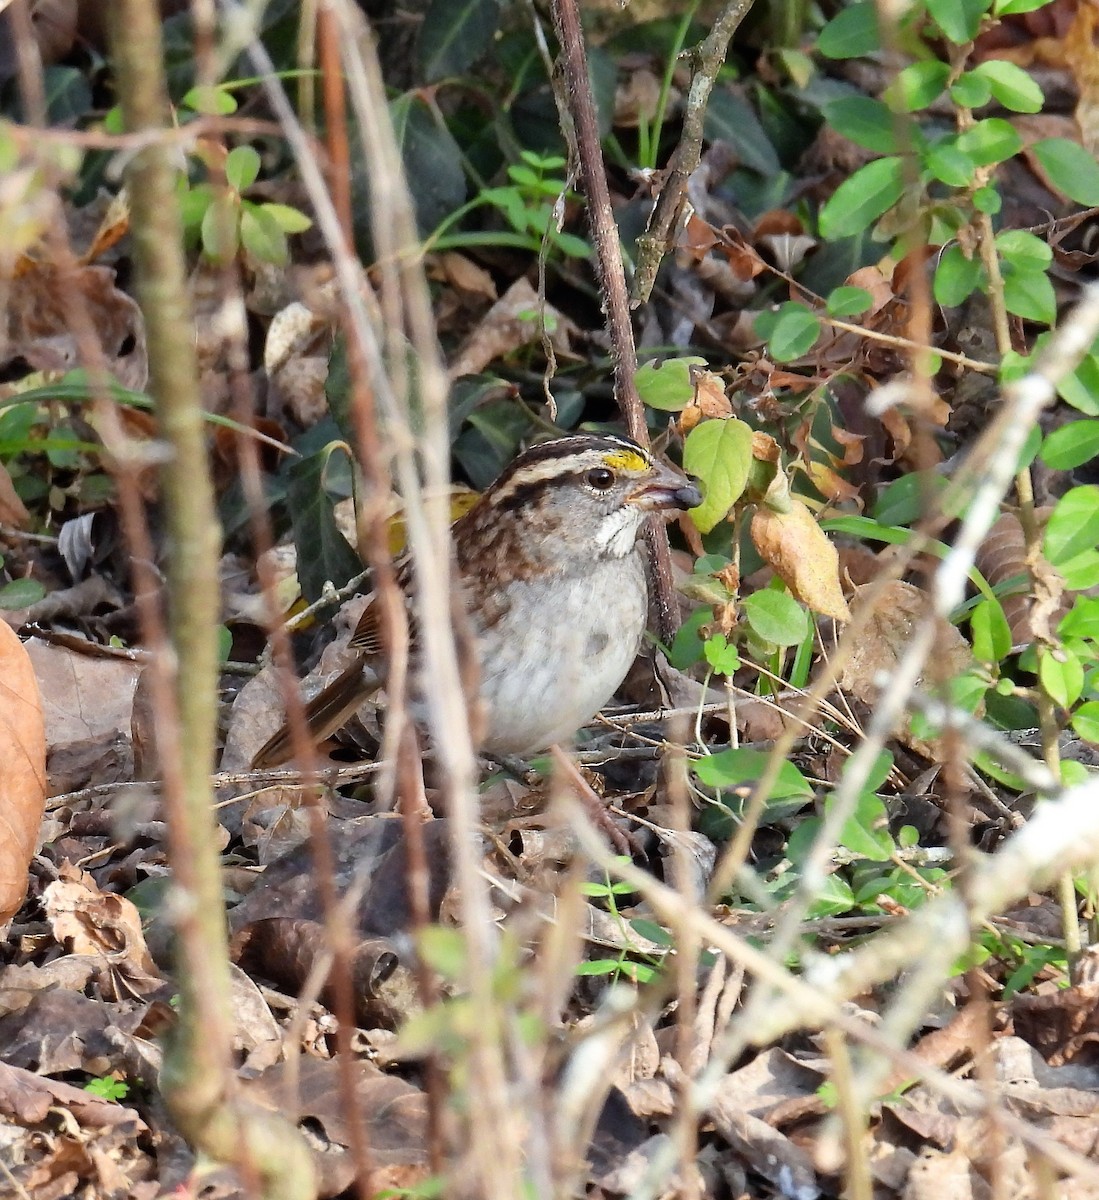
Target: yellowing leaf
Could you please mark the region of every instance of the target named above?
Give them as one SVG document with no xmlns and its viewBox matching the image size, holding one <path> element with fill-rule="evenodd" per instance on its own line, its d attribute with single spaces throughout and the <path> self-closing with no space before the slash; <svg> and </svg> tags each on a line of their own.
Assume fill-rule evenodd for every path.
<svg viewBox="0 0 1099 1200">
<path fill-rule="evenodd" d="M 805 505 L 793 498 L 789 512 L 778 512 L 764 506 L 758 507 L 751 522 L 751 537 L 760 554 L 786 584 L 794 596 L 815 611 L 842 621 L 850 620 L 850 614 L 839 584 L 838 553 Z"/>
</svg>

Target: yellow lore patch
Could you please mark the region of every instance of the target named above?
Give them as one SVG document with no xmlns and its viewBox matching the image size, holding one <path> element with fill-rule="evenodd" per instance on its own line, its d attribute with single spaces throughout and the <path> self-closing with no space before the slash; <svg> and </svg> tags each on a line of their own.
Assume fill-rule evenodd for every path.
<svg viewBox="0 0 1099 1200">
<path fill-rule="evenodd" d="M 605 464 L 609 467 L 639 473 L 643 473 L 651 468 L 651 463 L 649 459 L 638 452 L 626 449 L 606 453 L 602 456 Z"/>
</svg>

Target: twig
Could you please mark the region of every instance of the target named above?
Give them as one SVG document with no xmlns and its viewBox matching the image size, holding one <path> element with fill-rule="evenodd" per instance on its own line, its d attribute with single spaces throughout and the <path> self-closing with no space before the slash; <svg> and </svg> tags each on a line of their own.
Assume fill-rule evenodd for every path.
<svg viewBox="0 0 1099 1200">
<path fill-rule="evenodd" d="M 635 306 L 648 301 L 663 256 L 674 248 L 686 203 L 688 183 L 701 158 L 705 110 L 718 72 L 725 60 L 729 44 L 739 25 L 752 7 L 753 0 L 729 0 L 703 42 L 690 53 L 696 64 L 686 100 L 681 137 L 669 161 L 659 195 L 648 220 L 646 231 L 637 240 L 637 262 L 632 291 L 632 301 Z"/>
<path fill-rule="evenodd" d="M 580 802 L 565 793 L 570 822 L 583 849 L 595 865 L 631 885 L 671 929 L 691 928 L 708 944 L 772 988 L 777 997 L 762 1022 L 749 1022 L 743 1009 L 730 1027 L 741 1047 L 768 1045 L 791 1030 L 831 1026 L 889 1059 L 897 1067 L 968 1111 L 988 1111 L 988 1099 L 978 1090 L 944 1072 L 849 1011 L 845 1004 L 933 947 L 955 957 L 967 946 L 969 926 L 954 896 L 947 894 L 933 900 L 912 916 L 896 922 L 864 947 L 841 955 L 809 959 L 804 979 L 791 974 L 781 963 L 640 868 L 611 855 L 588 820 Z M 1067 862 L 1082 863 L 1099 852 L 1096 785 L 1084 785 L 1042 811 L 1028 827 L 1015 836 L 980 870 L 980 912 L 995 912 L 1043 881 L 1062 854 Z M 1067 1172 L 1090 1181 L 1099 1180 L 1099 1167 L 1028 1122 L 1003 1111 L 999 1114 L 1009 1132 Z M 694 1102 L 704 1112 L 728 1070 L 730 1042 L 726 1039 L 694 1082 Z M 674 1149 L 667 1145 L 656 1152 L 643 1182 L 631 1192 L 632 1200 L 649 1200 L 664 1193 L 662 1184 L 675 1161 Z M 885 942 L 891 953 L 880 959 L 876 948 Z M 844 970 L 857 961 L 858 971 Z"/>
<path fill-rule="evenodd" d="M 637 361 L 620 244 L 600 144 L 595 106 L 589 76 L 581 23 L 575 0 L 550 0 L 561 52 L 576 136 L 576 151 L 588 204 L 589 226 L 596 251 L 595 264 L 603 295 L 614 362 L 616 398 L 631 437 L 640 444 L 648 447 L 649 439 L 643 407 L 635 387 Z M 679 624 L 667 531 L 662 523 L 650 519 L 646 526 L 659 639 L 669 643 Z"/>
<path fill-rule="evenodd" d="M 160 1083 L 169 1109 L 187 1139 L 221 1161 L 235 1164 L 259 1183 L 265 1196 L 301 1200 L 315 1193 L 313 1160 L 301 1136 L 284 1118 L 243 1100 L 233 1087 L 230 1045 L 229 969 L 225 915 L 210 798 L 217 702 L 218 553 L 220 537 L 206 455 L 197 362 L 190 329 L 174 162 L 165 147 L 150 147 L 133 159 L 128 173 L 140 298 L 148 335 L 151 387 L 161 431 L 174 450 L 164 468 L 164 496 L 172 551 L 168 573 L 174 657 L 178 660 L 174 707 L 168 694 L 169 670 L 153 670 L 159 725 L 157 742 L 165 772 L 165 807 L 174 880 L 180 1020 L 177 1034 L 167 1051 Z M 140 130 L 163 127 L 167 116 L 160 15 L 154 0 L 121 0 L 110 8 L 118 87 L 127 126 Z"/>
</svg>

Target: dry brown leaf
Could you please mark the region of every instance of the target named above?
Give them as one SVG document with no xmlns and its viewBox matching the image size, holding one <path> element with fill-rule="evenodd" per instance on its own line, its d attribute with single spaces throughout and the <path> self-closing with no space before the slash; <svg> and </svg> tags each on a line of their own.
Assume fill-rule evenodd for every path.
<svg viewBox="0 0 1099 1200">
<path fill-rule="evenodd" d="M 2 814 L 0 818 L 0 922 L 9 920 L 19 909 L 27 889 L 27 868 L 35 850 L 46 798 L 45 736 L 41 702 L 33 668 L 26 650 L 10 626 L 0 621 L 0 759 L 4 764 L 4 793 Z"/>
<path fill-rule="evenodd" d="M 30 520 L 29 514 L 21 499 L 16 492 L 9 473 L 5 465 L 0 462 L 0 522 L 18 528 L 25 528 Z"/>
<path fill-rule="evenodd" d="M 726 419 L 732 415 L 732 406 L 726 393 L 724 380 L 719 376 L 705 369 L 692 369 L 691 378 L 694 388 L 691 400 L 681 412 L 679 418 L 680 433 L 684 436 L 703 419 Z"/>
<path fill-rule="evenodd" d="M 60 269 L 48 262 L 27 262 L 10 286 L 2 361 L 9 364 L 20 358 L 34 371 L 68 371 L 78 366 L 82 358 L 69 315 L 77 294 L 91 321 L 111 374 L 126 388 L 142 392 L 149 378 L 143 319 L 137 302 L 116 287 L 114 270 L 101 266 L 84 266 L 73 269 Z"/>
<path fill-rule="evenodd" d="M 649 122 L 653 120 L 660 107 L 662 87 L 661 81 L 654 72 L 641 66 L 629 74 L 627 81 L 616 88 L 614 107 L 614 125 L 635 129 L 642 121 Z"/>
<path fill-rule="evenodd" d="M 721 231 L 722 237 L 719 251 L 727 260 L 730 269 L 735 278 L 743 282 L 747 282 L 767 270 L 767 264 L 758 252 L 734 226 L 727 226 Z"/>
<path fill-rule="evenodd" d="M 51 1108 L 62 1107 L 69 1109 L 81 1124 L 89 1128 L 131 1123 L 135 1134 L 147 1128 L 134 1110 L 95 1096 L 88 1092 L 64 1082 L 45 1078 L 30 1071 L 0 1063 L 0 1113 L 13 1117 L 24 1124 L 34 1124 L 45 1119 Z"/>
<path fill-rule="evenodd" d="M 25 647 L 41 691 L 41 703 L 49 752 L 49 778 L 52 786 L 63 784 L 58 790 L 69 790 L 93 782 L 109 782 L 118 777 L 117 773 L 99 776 L 94 769 L 95 755 L 101 755 L 105 765 L 113 761 L 117 750 L 127 751 L 130 738 L 133 700 L 140 664 L 121 658 L 104 658 L 31 639 Z M 94 773 L 74 783 L 63 760 L 79 751 Z"/>
<path fill-rule="evenodd" d="M 677 253 L 682 259 L 698 263 L 705 259 L 709 253 L 722 239 L 722 235 L 715 228 L 693 211 L 684 226 L 676 246 Z"/>
<path fill-rule="evenodd" d="M 801 501 L 793 498 L 789 512 L 781 513 L 762 506 L 757 508 L 751 523 L 751 538 L 760 554 L 786 584 L 794 596 L 815 611 L 840 621 L 850 620 L 850 613 L 840 587 L 837 551 L 820 528 L 810 511 Z"/>
<path fill-rule="evenodd" d="M 479 373 L 494 361 L 540 338 L 540 307 L 537 292 L 527 279 L 521 275 L 490 309 L 451 362 L 448 373 L 451 379 Z M 548 302 L 544 307 L 546 325 L 551 330 L 550 339 L 557 353 L 568 352 L 570 334 L 576 327 Z"/>
<path fill-rule="evenodd" d="M 341 1081 L 341 1066 L 334 1060 L 323 1060 L 306 1055 L 301 1057 L 294 1076 L 284 1063 L 271 1068 L 246 1084 L 248 1096 L 277 1111 L 287 1111 L 286 1095 L 291 1079 L 296 1083 L 298 1121 L 310 1120 L 322 1196 L 337 1195 L 355 1181 L 355 1158 L 349 1147 L 354 1144 Z M 383 1185 L 383 1173 L 402 1167 L 412 1180 L 421 1182 L 427 1170 L 427 1101 L 423 1093 L 401 1079 L 384 1073 L 368 1062 L 356 1062 L 349 1068 L 358 1100 L 358 1111 L 366 1122 L 372 1172 L 368 1187 L 371 1195 Z"/>
<path fill-rule="evenodd" d="M 883 585 L 874 583 L 857 587 L 851 597 L 851 608 L 857 615 L 860 609 L 871 602 L 874 606 L 839 680 L 839 686 L 864 704 L 873 705 L 880 692 L 879 675 L 892 675 L 919 625 L 931 612 L 931 600 L 922 589 L 901 581 L 891 581 Z M 952 625 L 941 621 L 930 667 L 937 681 L 963 673 L 974 664 L 971 649 L 960 632 Z M 926 743 L 902 734 L 902 740 L 920 752 L 935 757 L 936 743 Z"/>
<path fill-rule="evenodd" d="M 1014 646 L 1031 644 L 1037 635 L 1049 635 L 1050 630 L 1072 605 L 1065 598 L 1059 578 L 1047 566 L 1043 572 L 1041 563 L 1035 563 L 1036 577 L 1024 592 L 1004 595 L 1001 603 Z M 992 527 L 975 556 L 975 565 L 993 587 L 1020 575 L 1028 576 L 1028 564 L 1026 538 L 1020 521 L 1014 513 L 1003 513 Z M 1051 509 L 1036 509 L 1035 516 L 1041 523 Z"/>
<path fill-rule="evenodd" d="M 81 955 L 99 955 L 111 967 L 110 978 L 105 973 L 100 985 L 107 999 L 120 998 L 135 991 L 144 994 L 160 986 L 162 978 L 146 946 L 140 915 L 132 901 L 120 895 L 102 892 L 91 875 L 68 863 L 63 863 L 59 877 L 44 890 L 43 903 L 55 939 L 74 953 Z M 126 981 L 126 989 L 113 988 L 112 980 L 115 973 Z"/>
<path fill-rule="evenodd" d="M 431 257 L 428 269 L 429 278 L 440 280 L 468 296 L 494 302 L 498 299 L 498 292 L 492 276 L 488 271 L 463 254 L 451 250 Z"/>
<path fill-rule="evenodd" d="M 1080 0 L 1073 22 L 1064 39 L 1065 58 L 1075 78 L 1080 93 L 1075 112 L 1083 145 L 1093 155 L 1099 152 L 1099 52 L 1095 40 L 1099 27 L 1099 7 L 1091 0 Z"/>
</svg>

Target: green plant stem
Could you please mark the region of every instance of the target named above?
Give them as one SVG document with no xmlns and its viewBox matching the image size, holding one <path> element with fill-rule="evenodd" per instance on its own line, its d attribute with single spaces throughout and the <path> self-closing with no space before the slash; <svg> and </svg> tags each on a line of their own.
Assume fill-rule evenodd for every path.
<svg viewBox="0 0 1099 1200">
<path fill-rule="evenodd" d="M 158 703 L 158 736 L 176 901 L 177 979 L 181 999 L 177 1031 L 167 1050 L 160 1083 L 171 1114 L 188 1140 L 222 1162 L 239 1164 L 262 1184 L 265 1197 L 303 1200 L 316 1194 L 311 1156 L 303 1141 L 281 1116 L 246 1103 L 236 1094 L 229 1040 L 231 1025 L 229 959 L 210 781 L 216 728 L 219 601 L 217 566 L 220 537 L 206 455 L 201 397 L 182 251 L 182 231 L 176 195 L 176 168 L 169 147 L 156 141 L 131 160 L 128 177 L 139 294 L 147 330 L 151 385 L 161 432 L 172 451 L 163 472 L 163 494 L 171 551 L 168 574 L 173 657 L 179 665 L 174 678 L 175 704 L 172 710 L 167 662 L 154 667 L 154 697 Z M 159 8 L 154 0 L 120 0 L 110 7 L 118 89 L 128 130 L 155 131 L 169 126 Z"/>
<path fill-rule="evenodd" d="M 700 0 L 693 0 L 682 17 L 674 35 L 672 46 L 666 62 L 656 110 L 651 125 L 652 132 L 649 149 L 650 153 L 648 161 L 641 157 L 641 165 L 651 168 L 656 168 L 659 155 L 659 145 L 675 70 L 682 52 L 690 26 L 698 9 Z"/>
<path fill-rule="evenodd" d="M 1003 357 L 1012 349 L 1002 274 L 991 219 L 988 214 L 980 213 L 975 221 L 979 236 L 981 258 L 989 280 L 988 292 L 998 351 Z M 1035 516 L 1032 478 L 1029 468 L 1023 468 L 1016 475 L 1015 488 L 1018 501 L 1018 517 L 1023 531 L 1028 569 L 1033 586 L 1036 582 L 1033 565 L 1040 554 L 1041 535 Z M 1071 967 L 1081 953 L 1082 945 L 1076 890 L 1071 872 L 1065 872 L 1057 880 L 1057 892 L 1067 956 Z M 1060 777 L 1060 756 L 1055 705 L 1045 690 L 1040 685 L 1037 704 L 1044 760 L 1056 779 Z"/>
</svg>

